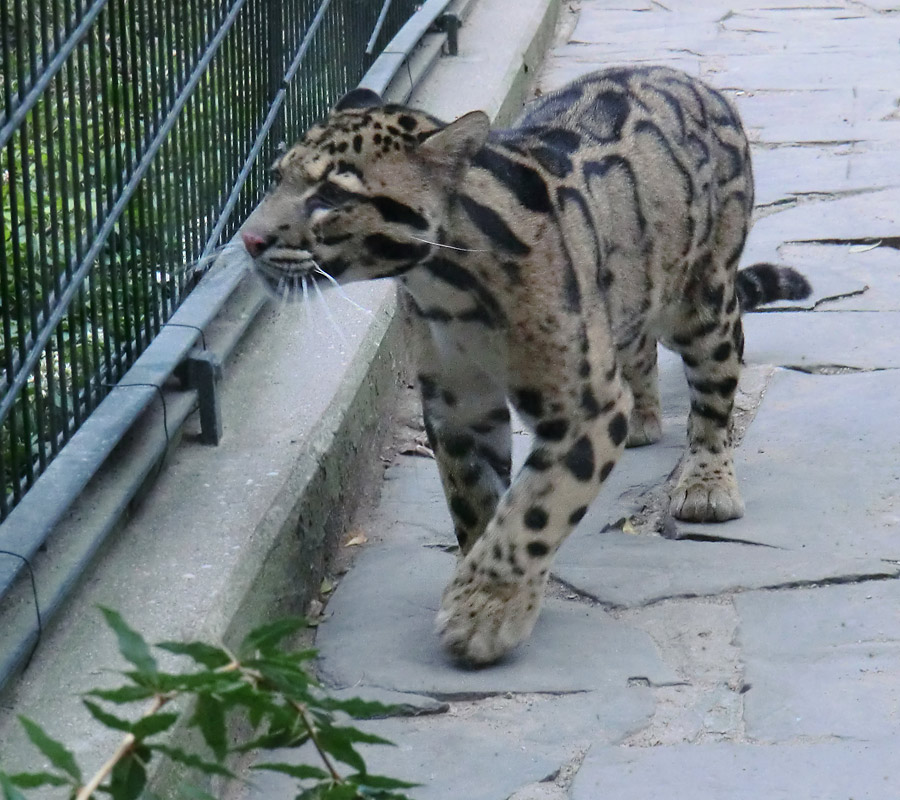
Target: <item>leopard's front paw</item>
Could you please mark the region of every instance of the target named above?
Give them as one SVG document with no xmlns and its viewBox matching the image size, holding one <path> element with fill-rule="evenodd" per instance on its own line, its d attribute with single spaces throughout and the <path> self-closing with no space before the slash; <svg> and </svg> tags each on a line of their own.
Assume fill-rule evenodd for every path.
<svg viewBox="0 0 900 800">
<path fill-rule="evenodd" d="M 744 513 L 744 505 L 734 478 L 722 478 L 710 479 L 688 474 L 679 482 L 671 498 L 671 512 L 678 519 L 691 522 L 719 522 L 742 517 Z"/>
<path fill-rule="evenodd" d="M 437 616 L 436 625 L 444 646 L 456 660 L 472 665 L 485 665 L 494 662 L 526 638 L 531 632 L 538 617 L 545 579 L 536 577 L 507 580 L 480 573 L 466 558 L 460 563 L 455 578 L 444 592 L 441 608 Z"/>
</svg>

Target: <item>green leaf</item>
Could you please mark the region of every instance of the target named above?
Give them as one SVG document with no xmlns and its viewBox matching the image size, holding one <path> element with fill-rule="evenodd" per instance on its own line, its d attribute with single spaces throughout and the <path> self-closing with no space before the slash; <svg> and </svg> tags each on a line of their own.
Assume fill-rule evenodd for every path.
<svg viewBox="0 0 900 800">
<path fill-rule="evenodd" d="M 275 772 L 287 775 L 302 780 L 306 779 L 325 780 L 330 778 L 329 773 L 319 768 L 308 765 L 295 765 L 283 763 L 276 763 L 264 762 L 266 763 L 254 764 L 251 768 L 255 770 L 263 770 Z"/>
<path fill-rule="evenodd" d="M 46 772 L 40 772 L 36 773 L 20 773 L 6 776 L 14 785 L 20 788 L 36 788 L 47 785 L 54 786 L 60 786 L 69 785 L 73 782 L 70 778 L 52 773 Z"/>
<path fill-rule="evenodd" d="M 133 665 L 142 676 L 153 678 L 157 675 L 157 665 L 145 640 L 125 622 L 119 613 L 109 608 L 100 607 L 108 625 L 112 628 L 117 637 L 119 650 L 122 656 Z"/>
<path fill-rule="evenodd" d="M 136 751 L 116 764 L 111 773 L 109 788 L 110 793 L 115 800 L 138 800 L 146 784 L 147 779 L 146 770 L 142 762 L 139 758 L 139 753 Z"/>
<path fill-rule="evenodd" d="M 222 649 L 200 642 L 183 643 L 167 641 L 156 644 L 157 648 L 176 654 L 188 656 L 198 663 L 210 669 L 216 669 L 231 663 L 231 657 Z"/>
<path fill-rule="evenodd" d="M 126 704 L 151 698 L 155 695 L 155 691 L 149 687 L 141 686 L 133 686 L 127 685 L 111 690 L 92 690 L 86 693 L 89 696 L 96 697 L 117 704 Z"/>
<path fill-rule="evenodd" d="M 178 789 L 178 796 L 188 798 L 191 800 L 217 800 L 219 799 L 201 789 L 195 786 L 187 784 L 181 784 Z"/>
<path fill-rule="evenodd" d="M 151 679 L 152 685 L 161 692 L 187 692 L 191 693 L 203 691 L 209 692 L 213 691 L 218 692 L 227 690 L 241 680 L 238 676 L 231 674 L 220 674 L 209 671 L 203 671 L 192 674 L 179 674 L 159 673 Z M 138 673 L 129 673 L 129 677 L 140 682 L 145 682 Z"/>
<path fill-rule="evenodd" d="M 61 743 L 48 736 L 39 725 L 28 718 L 20 715 L 19 720 L 25 729 L 27 736 L 35 747 L 40 750 L 53 766 L 70 776 L 76 781 L 81 782 L 82 774 L 71 752 L 66 749 Z"/>
<path fill-rule="evenodd" d="M 283 639 L 307 626 L 306 620 L 299 618 L 286 618 L 257 628 L 250 632 L 242 644 L 240 649 L 242 654 L 251 655 L 256 652 L 262 652 L 269 651 L 277 647 Z"/>
<path fill-rule="evenodd" d="M 333 784 L 327 787 L 321 796 L 323 800 L 355 800 L 360 797 L 356 787 L 351 784 L 341 783 L 343 784 Z"/>
<path fill-rule="evenodd" d="M 206 774 L 215 775 L 231 778 L 237 777 L 230 770 L 219 764 L 205 760 L 199 756 L 185 752 L 179 749 L 160 744 L 148 744 L 148 749 L 159 753 L 176 762 L 201 771 Z"/>
<path fill-rule="evenodd" d="M 412 788 L 422 785 L 420 784 L 403 781 L 384 776 L 359 773 L 345 777 L 347 781 L 363 787 L 379 789 L 401 789 Z"/>
<path fill-rule="evenodd" d="M 297 748 L 309 741 L 309 735 L 303 732 L 280 729 L 271 731 L 233 748 L 236 752 L 243 753 L 261 749 Z"/>
<path fill-rule="evenodd" d="M 330 754 L 340 761 L 363 773 L 367 770 L 362 758 L 353 747 L 352 739 L 346 733 L 350 729 L 326 727 L 319 730 L 316 735 L 316 739 L 323 750 Z"/>
<path fill-rule="evenodd" d="M 190 724 L 199 728 L 206 743 L 221 762 L 227 754 L 227 740 L 225 715 L 222 703 L 215 697 L 206 694 L 202 694 L 197 697 L 196 708 Z"/>
<path fill-rule="evenodd" d="M 131 732 L 132 728 L 132 723 L 116 716 L 106 711 L 98 705 L 88 700 L 83 700 L 82 702 L 94 718 L 106 727 L 115 730 L 126 732 Z"/>
<path fill-rule="evenodd" d="M 178 720 L 179 716 L 177 713 L 158 713 L 142 718 L 134 724 L 132 731 L 135 737 L 140 740 L 147 738 L 167 730 Z"/>
<path fill-rule="evenodd" d="M 347 738 L 347 740 L 356 743 L 377 744 L 391 746 L 396 746 L 393 742 L 377 735 L 364 732 L 352 727 L 331 728 L 328 726 L 323 726 L 323 728 L 335 731 L 340 731 L 341 735 Z"/>
<path fill-rule="evenodd" d="M 10 777 L 1 772 L 0 773 L 0 788 L 2 788 L 4 800 L 26 800 L 25 795 L 16 788 Z"/>
</svg>

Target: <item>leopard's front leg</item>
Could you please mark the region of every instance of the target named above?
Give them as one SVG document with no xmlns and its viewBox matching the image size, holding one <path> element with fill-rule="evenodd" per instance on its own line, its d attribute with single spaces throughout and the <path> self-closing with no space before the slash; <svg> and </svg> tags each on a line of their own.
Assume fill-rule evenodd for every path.
<svg viewBox="0 0 900 800">
<path fill-rule="evenodd" d="M 445 591 L 437 621 L 444 645 L 457 659 L 473 664 L 486 664 L 497 660 L 529 635 L 537 619 L 553 555 L 584 514 L 624 448 L 631 405 L 630 393 L 623 390 L 614 366 L 605 371 L 608 379 L 586 381 L 582 387 L 540 391 L 540 404 L 532 403 L 537 395 L 517 394 L 513 399 L 526 417 L 531 416 L 536 440 L 532 452 L 498 506 L 483 535 L 459 563 L 453 579 Z"/>
</svg>

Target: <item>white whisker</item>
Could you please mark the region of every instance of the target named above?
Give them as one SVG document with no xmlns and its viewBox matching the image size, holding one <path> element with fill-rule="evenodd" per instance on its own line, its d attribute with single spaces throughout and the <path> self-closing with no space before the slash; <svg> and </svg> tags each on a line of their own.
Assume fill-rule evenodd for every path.
<svg viewBox="0 0 900 800">
<path fill-rule="evenodd" d="M 372 315 L 372 311 L 362 306 L 349 297 L 337 281 L 317 264 L 315 264 L 315 272 L 326 278 L 335 288 L 335 290 L 341 298 L 357 309 L 369 315 Z"/>
<path fill-rule="evenodd" d="M 463 252 L 468 252 L 483 253 L 492 252 L 489 250 L 463 248 L 436 242 L 408 234 L 409 238 L 413 239 L 417 241 L 438 247 Z"/>
<path fill-rule="evenodd" d="M 318 297 L 321 301 L 324 312 L 328 321 L 337 334 L 343 344 L 347 345 L 347 340 L 336 321 L 318 284 L 314 279 L 313 282 L 313 287 Z"/>
<path fill-rule="evenodd" d="M 312 311 L 308 288 L 308 277 L 304 275 L 301 279 L 302 283 L 302 299 L 304 319 L 304 329 L 306 336 L 313 330 Z"/>
<path fill-rule="evenodd" d="M 282 309 L 288 304 L 290 297 L 290 286 L 287 280 L 283 278 L 278 282 L 277 292 L 280 296 L 279 308 Z"/>
</svg>

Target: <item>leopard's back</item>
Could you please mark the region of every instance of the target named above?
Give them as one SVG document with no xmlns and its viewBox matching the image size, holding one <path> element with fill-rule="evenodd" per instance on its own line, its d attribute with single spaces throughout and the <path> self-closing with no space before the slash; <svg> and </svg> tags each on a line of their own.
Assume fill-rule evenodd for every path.
<svg viewBox="0 0 900 800">
<path fill-rule="evenodd" d="M 577 261 L 596 270 L 596 280 L 604 286 L 610 302 L 618 339 L 638 329 L 635 320 L 645 314 L 659 317 L 674 298 L 696 306 L 709 291 L 729 294 L 753 208 L 753 182 L 748 142 L 736 111 L 718 91 L 680 71 L 664 67 L 610 68 L 589 74 L 530 103 L 514 127 L 496 134 L 497 143 L 525 152 L 541 166 L 556 201 L 561 224 L 575 250 L 591 249 Z M 710 262 L 710 253 L 730 246 L 732 251 L 718 268 Z"/>
</svg>

